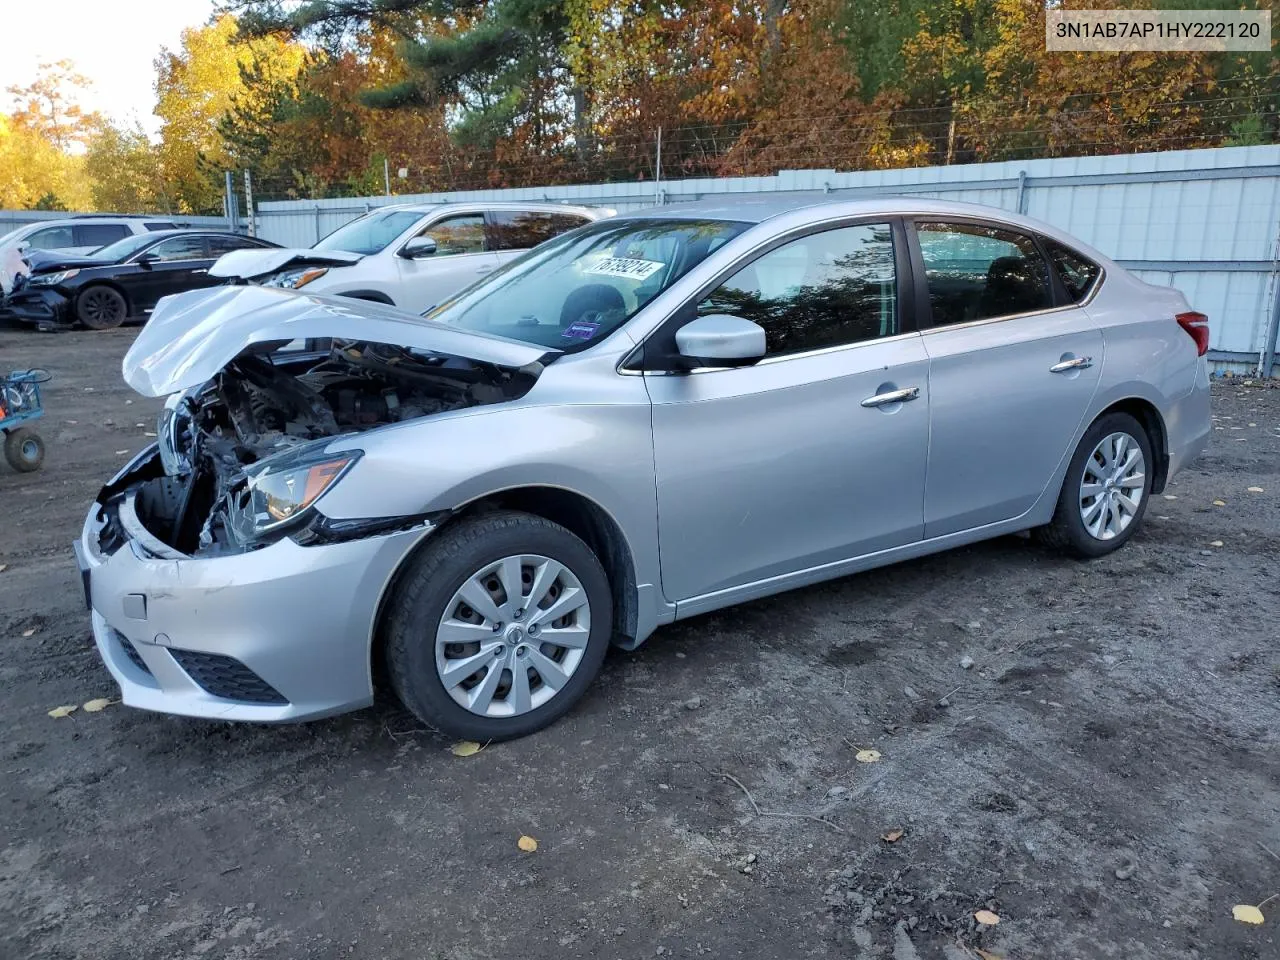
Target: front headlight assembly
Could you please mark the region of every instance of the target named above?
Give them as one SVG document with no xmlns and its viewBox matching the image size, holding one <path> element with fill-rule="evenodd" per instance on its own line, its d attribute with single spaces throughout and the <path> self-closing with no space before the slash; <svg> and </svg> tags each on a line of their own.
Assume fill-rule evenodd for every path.
<svg viewBox="0 0 1280 960">
<path fill-rule="evenodd" d="M 324 493 L 340 480 L 361 456 L 361 451 L 351 450 L 336 454 L 304 449 L 299 452 L 269 459 L 246 470 L 247 482 L 231 494 L 229 517 L 233 535 L 242 543 L 249 543 L 277 531 L 284 532 L 307 514 Z"/>
<path fill-rule="evenodd" d="M 54 286 L 74 277 L 81 271 L 78 269 L 70 269 L 53 273 L 32 275 L 28 281 L 28 286 Z"/>
<path fill-rule="evenodd" d="M 309 267 L 287 270 L 272 276 L 262 283 L 263 286 L 290 289 L 299 289 L 327 274 L 329 268 L 323 267 Z"/>
</svg>

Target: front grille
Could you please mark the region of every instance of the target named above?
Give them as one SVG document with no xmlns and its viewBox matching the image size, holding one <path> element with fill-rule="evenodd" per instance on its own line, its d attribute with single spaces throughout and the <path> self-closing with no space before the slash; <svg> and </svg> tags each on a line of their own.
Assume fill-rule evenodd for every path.
<svg viewBox="0 0 1280 960">
<path fill-rule="evenodd" d="M 133 644 L 125 637 L 117 632 L 114 632 L 115 636 L 129 660 L 140 670 L 147 675 L 151 675 L 151 671 Z"/>
<path fill-rule="evenodd" d="M 242 702 L 265 704 L 287 704 L 288 700 L 244 664 L 232 657 L 202 652 L 172 649 L 170 653 L 186 673 L 207 692 L 215 697 Z"/>
</svg>

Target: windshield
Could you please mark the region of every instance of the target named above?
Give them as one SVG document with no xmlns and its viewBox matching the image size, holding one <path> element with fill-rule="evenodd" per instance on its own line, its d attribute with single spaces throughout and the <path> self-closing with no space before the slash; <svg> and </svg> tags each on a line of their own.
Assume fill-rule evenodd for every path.
<svg viewBox="0 0 1280 960">
<path fill-rule="evenodd" d="M 541 245 L 427 315 L 434 319 L 468 329 L 567 351 L 577 350 L 603 339 L 720 246 L 747 229 L 751 224 L 730 221 L 637 219 L 629 221 L 605 220 L 576 230 Z"/>
<path fill-rule="evenodd" d="M 371 255 L 381 252 L 402 233 L 422 218 L 425 213 L 409 211 L 384 211 L 371 213 L 346 224 L 315 243 L 312 249 L 321 250 L 343 251 L 363 255 Z"/>
<path fill-rule="evenodd" d="M 137 234 L 129 236 L 97 249 L 90 254 L 94 259 L 109 260 L 113 262 L 119 262 L 157 239 L 154 234 Z"/>
</svg>

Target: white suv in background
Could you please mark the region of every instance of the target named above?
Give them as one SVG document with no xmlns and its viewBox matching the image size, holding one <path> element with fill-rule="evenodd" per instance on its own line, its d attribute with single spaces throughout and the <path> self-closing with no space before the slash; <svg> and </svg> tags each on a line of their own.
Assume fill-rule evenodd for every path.
<svg viewBox="0 0 1280 960">
<path fill-rule="evenodd" d="M 420 314 L 528 249 L 569 230 L 611 215 L 616 211 L 542 202 L 484 203 L 405 204 L 380 207 L 340 227 L 310 248 L 233 251 L 223 256 L 210 271 L 211 276 L 241 279 L 264 285 L 387 303 Z"/>
<path fill-rule="evenodd" d="M 0 237 L 0 251 L 16 246 L 26 251 L 43 251 L 61 254 L 86 254 L 131 235 L 157 230 L 174 229 L 179 225 L 163 217 L 92 215 L 80 215 L 63 219 L 43 220 L 21 226 Z"/>
</svg>

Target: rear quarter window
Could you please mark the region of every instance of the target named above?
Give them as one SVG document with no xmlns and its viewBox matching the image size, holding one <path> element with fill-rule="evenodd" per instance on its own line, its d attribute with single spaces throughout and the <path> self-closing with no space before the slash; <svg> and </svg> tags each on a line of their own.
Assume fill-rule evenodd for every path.
<svg viewBox="0 0 1280 960">
<path fill-rule="evenodd" d="M 1079 302 L 1087 296 L 1101 273 L 1100 266 L 1076 252 L 1052 240 L 1042 238 L 1050 259 L 1072 302 Z"/>
</svg>

